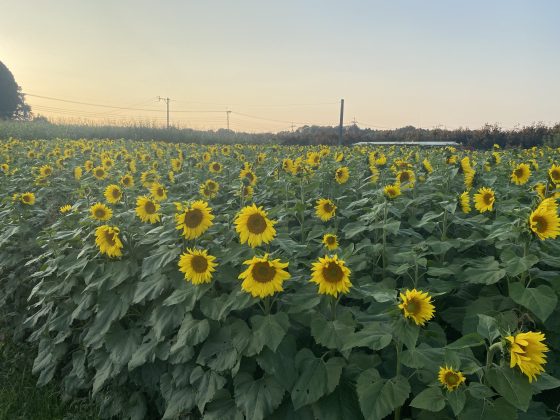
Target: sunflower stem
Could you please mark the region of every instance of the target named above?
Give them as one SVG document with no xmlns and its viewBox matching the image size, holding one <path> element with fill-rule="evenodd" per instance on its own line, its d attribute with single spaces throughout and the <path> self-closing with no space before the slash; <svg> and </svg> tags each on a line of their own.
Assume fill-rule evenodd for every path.
<svg viewBox="0 0 560 420">
<path fill-rule="evenodd" d="M 401 370 L 401 354 L 403 345 L 401 341 L 399 340 L 395 342 L 396 354 L 396 377 L 400 376 Z M 401 408 L 400 406 L 395 409 L 394 415 L 394 419 L 396 420 L 400 420 L 401 414 Z"/>
<path fill-rule="evenodd" d="M 385 272 L 385 270 L 387 266 L 387 258 L 386 247 L 387 243 L 386 232 L 386 227 L 388 211 L 388 202 L 386 198 L 385 203 L 383 217 L 384 217 L 383 222 L 382 232 L 383 254 L 383 275 Z"/>
<path fill-rule="evenodd" d="M 498 349 L 503 352 L 503 347 L 501 342 L 496 342 L 490 346 L 487 353 L 486 368 L 487 369 L 489 369 L 492 363 L 494 356 L 494 355 Z"/>
</svg>

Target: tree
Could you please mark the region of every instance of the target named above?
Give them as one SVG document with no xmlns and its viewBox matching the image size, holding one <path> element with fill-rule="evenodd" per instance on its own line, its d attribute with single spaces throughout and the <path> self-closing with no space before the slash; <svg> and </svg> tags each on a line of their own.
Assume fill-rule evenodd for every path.
<svg viewBox="0 0 560 420">
<path fill-rule="evenodd" d="M 21 91 L 21 87 L 17 84 L 11 71 L 0 61 L 0 119 L 16 119 L 23 120 L 31 118 L 31 107 L 25 103 L 24 95 Z"/>
</svg>

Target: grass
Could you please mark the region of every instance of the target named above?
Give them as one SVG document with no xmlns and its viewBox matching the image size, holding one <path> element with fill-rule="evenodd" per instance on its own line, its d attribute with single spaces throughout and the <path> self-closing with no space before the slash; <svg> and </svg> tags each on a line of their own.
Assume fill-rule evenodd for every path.
<svg viewBox="0 0 560 420">
<path fill-rule="evenodd" d="M 25 420 L 82 420 L 97 419 L 97 408 L 89 401 L 76 400 L 67 402 L 62 401 L 59 389 L 53 384 L 38 388 L 36 384 L 37 379 L 31 372 L 35 354 L 32 347 L 25 343 L 15 342 L 9 338 L 9 333 L 0 329 L 0 420 L 14 420 L 18 419 Z"/>
</svg>

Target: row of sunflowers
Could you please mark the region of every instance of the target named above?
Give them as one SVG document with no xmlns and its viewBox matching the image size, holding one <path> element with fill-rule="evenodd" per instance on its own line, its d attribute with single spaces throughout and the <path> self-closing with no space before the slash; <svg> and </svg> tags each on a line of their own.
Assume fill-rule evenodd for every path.
<svg viewBox="0 0 560 420">
<path fill-rule="evenodd" d="M 560 149 L 542 148 L 481 151 L 442 148 L 360 146 L 350 147 L 285 147 L 274 145 L 209 146 L 116 140 L 7 141 L 0 141 L 0 287 L 4 321 L 17 336 L 37 344 L 34 366 L 39 385 L 58 380 L 71 398 L 96 398 L 102 417 L 145 418 L 337 418 L 454 418 L 467 419 L 555 418 L 559 417 L 560 281 L 560 215 Z"/>
</svg>

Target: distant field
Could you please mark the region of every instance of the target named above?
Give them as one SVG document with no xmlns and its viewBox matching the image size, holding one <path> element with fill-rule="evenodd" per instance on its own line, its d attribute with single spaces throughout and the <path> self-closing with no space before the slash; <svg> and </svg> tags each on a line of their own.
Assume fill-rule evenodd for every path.
<svg viewBox="0 0 560 420">
<path fill-rule="evenodd" d="M 32 370 L 40 386 L 52 386 L 65 397 L 92 400 L 103 418 L 306 419 L 460 418 L 465 419 L 558 418 L 560 399 L 560 304 L 560 216 L 560 149 L 548 147 L 470 151 L 454 147 L 336 146 L 212 145 L 114 140 L 17 140 L 5 138 L 0 144 L 0 306 L 8 332 L 28 340 L 35 357 Z M 226 133 L 227 142 L 239 142 L 233 133 Z"/>
</svg>

